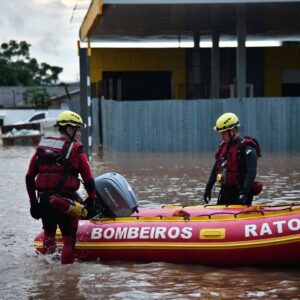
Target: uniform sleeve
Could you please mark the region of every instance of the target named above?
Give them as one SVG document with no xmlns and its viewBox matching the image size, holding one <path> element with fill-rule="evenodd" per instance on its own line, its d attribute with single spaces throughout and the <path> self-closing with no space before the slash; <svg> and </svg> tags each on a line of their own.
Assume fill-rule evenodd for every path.
<svg viewBox="0 0 300 300">
<path fill-rule="evenodd" d="M 37 201 L 36 195 L 35 178 L 38 172 L 37 159 L 37 158 L 36 154 L 34 154 L 31 159 L 28 170 L 26 174 L 26 186 L 27 192 L 31 203 L 32 202 Z"/>
<path fill-rule="evenodd" d="M 255 179 L 257 172 L 257 157 L 256 150 L 251 146 L 246 146 L 245 150 L 243 155 L 244 155 L 247 170 L 245 179 L 244 184 L 240 193 L 243 195 L 248 195 L 251 193 L 252 185 Z"/>
<path fill-rule="evenodd" d="M 96 198 L 96 194 L 94 178 L 93 178 L 89 163 L 87 157 L 87 155 L 82 151 L 80 151 L 79 156 L 79 173 L 80 173 L 84 183 L 84 186 L 88 194 L 89 198 L 94 199 Z"/>
<path fill-rule="evenodd" d="M 214 185 L 216 181 L 216 163 L 215 163 L 211 171 L 210 176 L 208 182 L 206 186 L 210 191 Z"/>
</svg>

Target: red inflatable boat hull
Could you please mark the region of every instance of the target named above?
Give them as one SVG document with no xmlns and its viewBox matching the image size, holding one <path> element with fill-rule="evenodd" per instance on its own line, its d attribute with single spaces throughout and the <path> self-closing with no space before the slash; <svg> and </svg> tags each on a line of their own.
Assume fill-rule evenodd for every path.
<svg viewBox="0 0 300 300">
<path fill-rule="evenodd" d="M 141 262 L 156 262 L 160 261 L 173 263 L 200 264 L 211 266 L 257 266 L 295 264 L 300 262 L 300 205 L 286 205 L 282 206 L 254 206 L 250 207 L 236 206 L 225 207 L 221 206 L 195 206 L 185 207 L 177 206 L 143 209 L 131 216 L 113 219 L 101 219 L 80 221 L 77 234 L 76 255 L 79 260 L 121 260 Z M 34 244 L 38 251 L 42 250 L 43 231 L 36 238 Z M 60 232 L 57 231 L 57 244 L 60 248 L 62 244 Z"/>
</svg>

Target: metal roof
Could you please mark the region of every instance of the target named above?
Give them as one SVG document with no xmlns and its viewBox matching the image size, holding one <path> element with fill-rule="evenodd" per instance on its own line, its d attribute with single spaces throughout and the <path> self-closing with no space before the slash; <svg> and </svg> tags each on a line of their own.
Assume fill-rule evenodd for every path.
<svg viewBox="0 0 300 300">
<path fill-rule="evenodd" d="M 104 41 L 133 41 L 148 38 L 158 39 L 165 38 L 182 38 L 189 36 L 200 35 L 200 38 L 210 36 L 213 29 L 217 29 L 222 37 L 229 39 L 236 39 L 236 21 L 239 8 L 244 7 L 246 11 L 247 23 L 247 39 L 283 39 L 300 40 L 300 0 L 254 0 L 250 1 L 240 0 L 216 0 L 212 1 L 204 0 L 134 0 L 93 0 L 83 21 L 80 31 L 80 40 L 86 42 L 88 38 L 91 42 Z"/>
</svg>

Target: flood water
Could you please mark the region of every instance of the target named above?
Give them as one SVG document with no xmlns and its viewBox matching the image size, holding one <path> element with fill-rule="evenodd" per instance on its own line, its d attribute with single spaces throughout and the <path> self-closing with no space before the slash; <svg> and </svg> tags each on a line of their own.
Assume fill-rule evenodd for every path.
<svg viewBox="0 0 300 300">
<path fill-rule="evenodd" d="M 197 265 L 181 265 L 162 263 L 139 264 L 130 262 L 77 262 L 73 265 L 62 266 L 57 261 L 49 264 L 34 254 L 33 241 L 36 235 L 41 229 L 41 222 L 31 218 L 29 214 L 29 202 L 26 191 L 24 178 L 30 158 L 34 151 L 34 147 L 0 146 L 0 160 L 1 172 L 0 189 L 1 193 L 0 264 L 0 299 L 155 299 L 300 299 L 300 267 L 278 268 L 214 268 Z M 191 205 L 202 204 L 202 195 L 213 161 L 213 153 L 202 154 L 198 153 L 163 154 L 111 153 L 100 157 L 95 155 L 91 162 L 94 176 L 110 171 L 120 172 L 132 186 L 142 206 L 146 207 L 167 204 L 180 204 Z M 264 182 L 264 190 L 256 203 L 276 203 L 300 201 L 300 154 L 274 154 L 264 153 L 259 163 L 259 179 Z"/>
</svg>

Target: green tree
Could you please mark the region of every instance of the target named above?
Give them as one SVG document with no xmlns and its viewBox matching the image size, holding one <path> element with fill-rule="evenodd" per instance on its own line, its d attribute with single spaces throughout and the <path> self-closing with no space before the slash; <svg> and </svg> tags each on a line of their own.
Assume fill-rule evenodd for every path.
<svg viewBox="0 0 300 300">
<path fill-rule="evenodd" d="M 17 85 L 26 86 L 34 86 L 56 84 L 59 78 L 59 74 L 63 71 L 63 68 L 55 66 L 52 66 L 46 63 L 39 64 L 36 59 L 30 57 L 30 47 L 32 46 L 25 41 L 17 42 L 12 40 L 8 43 L 2 43 L 0 47 L 0 86 L 8 85 L 9 86 Z"/>
<path fill-rule="evenodd" d="M 23 92 L 23 100 L 25 104 L 29 104 L 34 106 L 36 110 L 37 109 L 47 109 L 49 106 L 50 95 L 47 91 L 45 87 L 37 86 L 33 87 L 31 87 L 27 89 Z"/>
<path fill-rule="evenodd" d="M 9 60 L 13 61 L 17 61 L 22 59 L 24 60 L 26 59 L 27 61 L 30 57 L 29 50 L 31 45 L 26 42 L 27 41 L 22 41 L 19 43 L 13 40 L 12 40 L 8 43 L 3 43 L 1 46 L 2 52 L 1 50 L 1 55 Z"/>
</svg>

